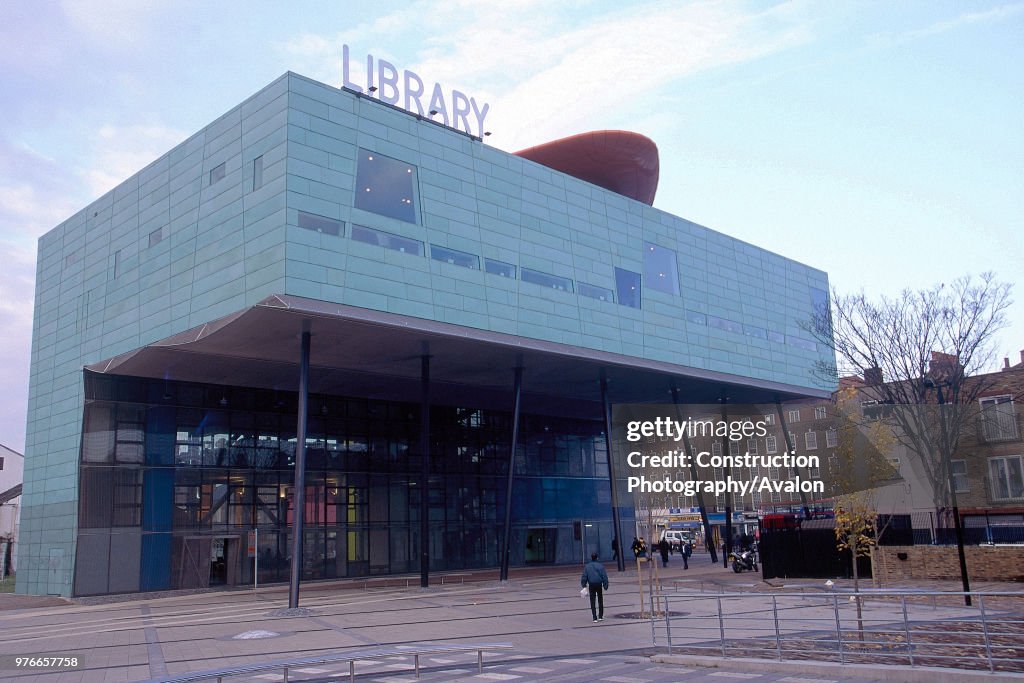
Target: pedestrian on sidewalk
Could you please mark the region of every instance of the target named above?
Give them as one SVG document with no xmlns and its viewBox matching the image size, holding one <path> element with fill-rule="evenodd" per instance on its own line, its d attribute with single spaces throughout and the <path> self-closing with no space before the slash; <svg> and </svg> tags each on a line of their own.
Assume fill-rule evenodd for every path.
<svg viewBox="0 0 1024 683">
<path fill-rule="evenodd" d="M 581 587 L 589 588 L 590 606 L 594 623 L 602 621 L 604 612 L 603 597 L 603 590 L 607 590 L 609 585 L 608 576 L 604 567 L 597 559 L 597 553 L 591 553 L 591 560 L 584 567 L 581 579 Z"/>
<path fill-rule="evenodd" d="M 692 553 L 692 545 L 689 541 L 685 541 L 680 549 L 680 553 L 682 557 L 684 566 L 684 570 L 688 569 L 688 561 Z"/>
<path fill-rule="evenodd" d="M 617 536 L 612 538 L 611 546 L 613 550 L 613 560 L 618 561 L 619 557 L 619 548 Z"/>
<path fill-rule="evenodd" d="M 658 549 L 662 559 L 663 567 L 667 567 L 668 565 L 669 554 L 671 546 L 668 540 L 664 538 L 658 543 Z"/>
</svg>

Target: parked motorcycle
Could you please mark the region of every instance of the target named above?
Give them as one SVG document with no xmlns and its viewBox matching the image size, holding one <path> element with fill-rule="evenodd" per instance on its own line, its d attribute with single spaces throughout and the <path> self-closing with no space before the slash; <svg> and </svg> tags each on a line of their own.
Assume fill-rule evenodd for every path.
<svg viewBox="0 0 1024 683">
<path fill-rule="evenodd" d="M 758 571 L 757 563 L 755 554 L 753 550 L 747 549 L 737 553 L 733 552 L 730 556 L 734 572 L 739 573 L 745 570 L 756 572 Z"/>
</svg>

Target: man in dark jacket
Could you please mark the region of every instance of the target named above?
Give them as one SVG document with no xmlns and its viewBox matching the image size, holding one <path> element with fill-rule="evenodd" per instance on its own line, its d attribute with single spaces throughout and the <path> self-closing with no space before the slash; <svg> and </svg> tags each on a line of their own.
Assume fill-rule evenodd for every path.
<svg viewBox="0 0 1024 683">
<path fill-rule="evenodd" d="M 581 586 L 589 588 L 590 605 L 594 623 L 603 620 L 604 607 L 603 602 L 603 591 L 608 589 L 608 577 L 605 569 L 601 563 L 597 561 L 598 553 L 592 553 L 591 560 L 584 567 L 581 579 Z"/>
<path fill-rule="evenodd" d="M 657 546 L 663 562 L 663 567 L 668 567 L 668 561 L 671 548 L 670 542 L 664 537 Z"/>
</svg>

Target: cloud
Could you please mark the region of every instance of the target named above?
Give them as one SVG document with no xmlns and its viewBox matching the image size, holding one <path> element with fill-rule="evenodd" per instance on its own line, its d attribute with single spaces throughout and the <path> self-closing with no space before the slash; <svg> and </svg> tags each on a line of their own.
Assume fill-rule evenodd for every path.
<svg viewBox="0 0 1024 683">
<path fill-rule="evenodd" d="M 40 154 L 26 145 L 0 138 L 0 245 L 6 248 L 19 247 L 23 249 L 34 249 L 37 238 L 63 220 L 75 210 L 83 197 L 75 173 L 55 161 Z"/>
<path fill-rule="evenodd" d="M 716 2 L 686 4 L 658 2 L 603 9 L 596 3 L 546 3 L 532 0 L 494 5 L 456 0 L 414 3 L 402 10 L 334 35 L 305 34 L 279 47 L 300 60 L 311 76 L 339 83 L 341 46 L 348 43 L 354 61 L 362 60 L 367 53 L 393 61 L 386 48 L 376 48 L 378 41 L 393 45 L 411 42 L 422 45 L 414 64 L 395 63 L 398 67 L 415 71 L 429 84 L 436 81 L 446 88 L 456 88 L 492 105 L 488 126 L 496 134 L 489 142 L 511 151 L 597 126 L 606 127 L 642 116 L 651 103 L 644 99 L 687 76 L 728 65 L 748 61 L 802 44 L 812 38 L 793 3 L 782 3 L 764 11 L 748 12 L 740 3 Z"/>
<path fill-rule="evenodd" d="M 1007 5 L 1001 5 L 984 11 L 974 12 L 967 12 L 951 19 L 936 22 L 925 27 L 897 33 L 884 33 L 872 35 L 870 40 L 875 46 L 900 44 L 922 38 L 938 35 L 969 26 L 991 22 L 998 22 L 1024 13 L 1024 3 L 1015 3 Z"/>
<path fill-rule="evenodd" d="M 93 152 L 89 156 L 91 166 L 80 170 L 93 198 L 101 196 L 164 154 L 188 137 L 185 132 L 156 123 L 125 126 L 104 125 L 92 135 Z"/>
<path fill-rule="evenodd" d="M 82 37 L 106 50 L 117 51 L 147 45 L 153 39 L 153 32 L 161 27 L 160 15 L 162 10 L 170 5 L 166 0 L 64 0 L 60 6 L 70 29 L 75 31 Z"/>
<path fill-rule="evenodd" d="M 0 279 L 0 329 L 4 330 L 0 337 L 0 384 L 3 388 L 0 398 L 0 442 L 23 453 L 26 423 L 29 367 L 33 310 L 35 250 L 4 245 L 4 275 Z"/>
<path fill-rule="evenodd" d="M 100 127 L 90 136 L 88 153 L 84 156 L 92 164 L 86 168 L 70 168 L 37 152 L 23 143 L 16 143 L 0 138 L 0 251 L 4 256 L 3 275 L 0 279 L 0 343 L 0 385 L 5 389 L 0 395 L 0 442 L 18 450 L 23 450 L 28 389 L 28 374 L 33 317 L 36 242 L 40 236 L 58 225 L 83 206 L 140 170 L 186 137 L 184 133 L 158 124 Z"/>
</svg>

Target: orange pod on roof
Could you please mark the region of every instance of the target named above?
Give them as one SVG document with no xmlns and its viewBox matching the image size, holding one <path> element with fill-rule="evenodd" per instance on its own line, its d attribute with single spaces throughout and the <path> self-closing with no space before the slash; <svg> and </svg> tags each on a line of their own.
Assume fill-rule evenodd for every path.
<svg viewBox="0 0 1024 683">
<path fill-rule="evenodd" d="M 517 152 L 516 155 L 653 206 L 659 176 L 659 160 L 657 147 L 653 141 L 641 134 L 620 130 L 606 130 L 584 133 L 546 143 Z"/>
</svg>

